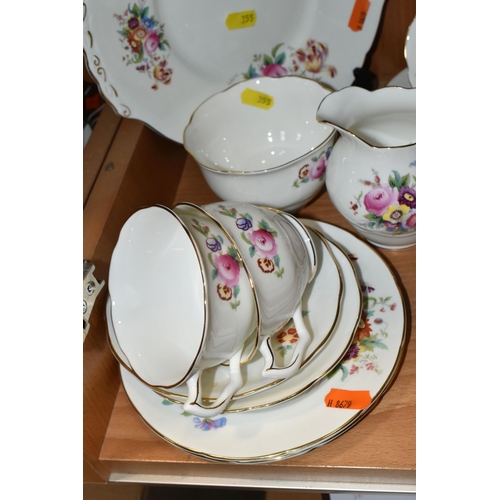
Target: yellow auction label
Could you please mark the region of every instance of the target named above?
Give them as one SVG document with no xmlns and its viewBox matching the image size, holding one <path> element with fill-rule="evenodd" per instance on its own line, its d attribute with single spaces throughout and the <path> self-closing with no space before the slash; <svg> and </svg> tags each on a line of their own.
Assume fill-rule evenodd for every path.
<svg viewBox="0 0 500 500">
<path fill-rule="evenodd" d="M 272 107 L 274 103 L 273 97 L 269 95 L 255 90 L 250 88 L 247 88 L 242 92 L 241 97 L 242 103 L 264 109 L 268 109 Z"/>
<path fill-rule="evenodd" d="M 257 17 L 254 10 L 245 11 L 228 14 L 225 22 L 228 29 L 231 30 L 252 27 L 255 25 Z"/>
</svg>

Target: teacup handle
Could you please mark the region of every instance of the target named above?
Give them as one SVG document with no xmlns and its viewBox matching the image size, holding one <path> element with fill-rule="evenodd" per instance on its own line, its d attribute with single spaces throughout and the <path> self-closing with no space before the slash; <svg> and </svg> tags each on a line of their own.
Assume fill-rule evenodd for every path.
<svg viewBox="0 0 500 500">
<path fill-rule="evenodd" d="M 270 335 L 262 341 L 259 347 L 260 352 L 264 358 L 265 367 L 261 375 L 266 378 L 278 379 L 287 378 L 296 373 L 300 368 L 305 355 L 306 350 L 312 339 L 311 335 L 303 320 L 302 311 L 302 304 L 299 304 L 293 315 L 293 319 L 297 332 L 299 336 L 299 340 L 295 347 L 295 353 L 296 355 L 291 363 L 284 367 L 275 366 L 274 361 L 275 357 L 271 347 Z"/>
<path fill-rule="evenodd" d="M 205 405 L 202 400 L 201 381 L 201 377 L 203 370 L 199 370 L 192 375 L 187 381 L 188 392 L 187 399 L 183 407 L 185 411 L 193 415 L 203 418 L 212 418 L 222 413 L 233 396 L 243 385 L 243 379 L 241 373 L 241 358 L 243 351 L 243 345 L 241 349 L 232 356 L 229 361 L 229 365 L 230 379 L 228 383 L 214 403 L 209 406 Z"/>
</svg>

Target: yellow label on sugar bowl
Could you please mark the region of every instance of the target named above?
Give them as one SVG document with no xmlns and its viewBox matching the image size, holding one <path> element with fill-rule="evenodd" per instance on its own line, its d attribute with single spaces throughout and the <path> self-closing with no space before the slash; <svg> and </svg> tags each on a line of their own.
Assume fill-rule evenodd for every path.
<svg viewBox="0 0 500 500">
<path fill-rule="evenodd" d="M 229 14 L 228 15 L 225 22 L 228 29 L 231 30 L 245 28 L 254 26 L 257 18 L 256 14 L 254 10 L 249 10 L 247 11 L 237 12 Z"/>
<path fill-rule="evenodd" d="M 247 88 L 242 92 L 241 97 L 242 103 L 245 104 L 261 108 L 266 110 L 272 107 L 274 103 L 273 97 L 267 94 L 257 91 L 253 89 Z"/>
</svg>

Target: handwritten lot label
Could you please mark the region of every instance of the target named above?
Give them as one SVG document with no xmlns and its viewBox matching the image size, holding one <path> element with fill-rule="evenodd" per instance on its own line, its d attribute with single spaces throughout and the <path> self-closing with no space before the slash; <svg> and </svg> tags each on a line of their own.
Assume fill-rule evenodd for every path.
<svg viewBox="0 0 500 500">
<path fill-rule="evenodd" d="M 357 391 L 338 389 L 331 389 L 329 393 L 326 396 L 324 400 L 327 407 L 336 408 L 355 409 L 357 410 L 366 408 L 371 402 L 371 397 L 369 391 L 366 390 L 362 391 Z"/>
<path fill-rule="evenodd" d="M 229 14 L 226 19 L 226 25 L 229 30 L 239 29 L 244 28 L 251 27 L 255 25 L 257 17 L 254 10 L 248 10 Z"/>
<path fill-rule="evenodd" d="M 348 25 L 353 31 L 361 31 L 370 6 L 370 0 L 356 0 L 351 15 Z"/>
<path fill-rule="evenodd" d="M 257 91 L 253 89 L 247 88 L 242 92 L 241 97 L 242 103 L 264 109 L 268 109 L 272 107 L 274 103 L 273 97 L 264 93 Z"/>
</svg>

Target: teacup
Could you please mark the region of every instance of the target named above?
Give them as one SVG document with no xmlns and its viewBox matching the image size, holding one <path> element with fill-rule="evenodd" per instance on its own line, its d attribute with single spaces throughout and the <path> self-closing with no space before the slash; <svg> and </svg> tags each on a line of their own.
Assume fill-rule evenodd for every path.
<svg viewBox="0 0 500 500">
<path fill-rule="evenodd" d="M 314 80 L 298 76 L 260 77 L 238 83 L 204 101 L 194 112 L 184 132 L 183 139 L 185 148 L 199 165 L 202 173 L 213 192 L 222 200 L 231 200 L 278 208 L 288 212 L 294 212 L 314 198 L 325 184 L 325 168 L 336 134 L 332 126 L 316 121 L 316 111 L 320 103 L 332 90 Z"/>
<path fill-rule="evenodd" d="M 306 285 L 314 276 L 316 265 L 316 254 L 313 241 L 305 228 L 291 214 L 283 214 L 275 210 L 242 203 L 226 201 L 202 206 L 202 208 L 222 225 L 232 237 L 235 244 L 238 248 L 255 286 L 260 319 L 259 330 L 260 340 L 259 349 L 264 359 L 264 367 L 262 375 L 267 378 L 280 379 L 289 377 L 299 369 L 311 336 L 302 318 L 302 298 Z M 276 362 L 270 342 L 271 335 L 287 324 L 292 317 L 299 336 L 292 361 L 287 366 L 279 366 Z"/>
<path fill-rule="evenodd" d="M 190 387 L 190 396 L 186 403 L 186 411 L 202 417 L 212 417 L 222 412 L 234 393 L 242 386 L 240 363 L 245 341 L 252 335 L 257 336 L 257 307 L 255 294 L 248 276 L 242 270 L 242 261 L 235 249 L 207 221 L 200 218 L 199 227 L 188 227 L 181 217 L 167 207 L 153 206 L 138 211 L 129 218 L 122 228 L 111 259 L 109 278 L 112 322 L 117 340 L 135 375 L 149 386 L 168 389 L 186 382 Z M 199 405 L 198 386 L 203 370 L 229 360 L 231 380 L 217 401 L 209 408 Z M 227 274 L 221 280 L 218 269 Z"/>
</svg>

